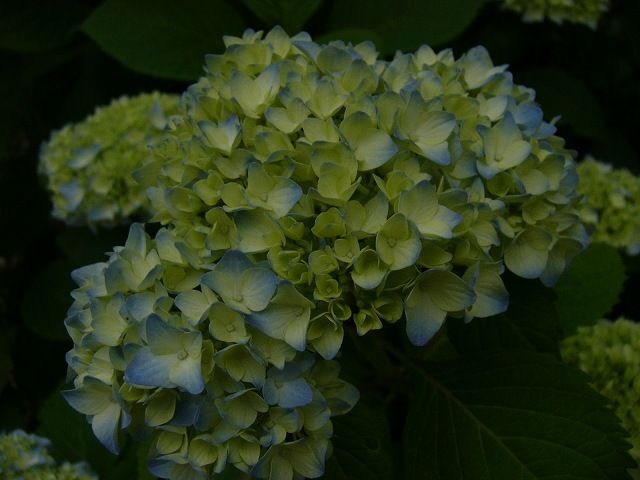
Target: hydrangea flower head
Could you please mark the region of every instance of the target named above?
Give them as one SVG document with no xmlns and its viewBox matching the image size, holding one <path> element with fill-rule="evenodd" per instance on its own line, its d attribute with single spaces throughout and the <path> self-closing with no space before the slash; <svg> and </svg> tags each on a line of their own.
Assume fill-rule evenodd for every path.
<svg viewBox="0 0 640 480">
<path fill-rule="evenodd" d="M 111 452 L 118 453 L 118 435 L 121 429 L 153 436 L 150 469 L 156 477 L 206 479 L 230 466 L 258 477 L 279 480 L 322 475 L 332 433 L 331 417 L 348 412 L 358 399 L 358 390 L 339 378 L 339 365 L 304 351 L 306 328 L 310 320 L 312 303 L 285 282 L 280 282 L 266 264 L 235 250 L 228 251 L 214 264 L 205 264 L 191 248 L 164 228 L 151 240 L 140 224 L 133 224 L 126 245 L 115 248 L 108 261 L 81 268 L 72 274 L 79 287 L 73 293 L 74 303 L 65 322 L 75 347 L 66 355 L 75 388 L 63 393 L 72 407 L 86 415 L 96 436 Z M 254 317 L 271 320 L 266 334 L 256 327 Z"/>
<path fill-rule="evenodd" d="M 580 23 L 595 28 L 598 20 L 602 14 L 608 10 L 609 4 L 609 0 L 505 0 L 505 7 L 523 15 L 523 19 L 528 22 L 539 22 L 547 18 L 558 24 L 565 22 Z"/>
<path fill-rule="evenodd" d="M 48 451 L 50 444 L 48 439 L 34 435 L 28 434 L 21 430 L 17 430 L 0 434 L 0 477 L 5 480 L 97 480 L 97 478 L 84 463 L 72 464 L 66 462 L 58 465 Z"/>
<path fill-rule="evenodd" d="M 588 240 L 577 213 L 576 177 L 573 157 L 534 101 L 534 91 L 515 84 L 504 66 L 495 66 L 481 46 L 456 59 L 449 50 L 438 53 L 426 47 L 387 62 L 378 60 L 372 43 L 316 45 L 306 33 L 290 37 L 277 27 L 268 33 L 248 31 L 241 37 L 226 37 L 226 52 L 206 58 L 206 74 L 183 95 L 183 114 L 172 117 L 167 135 L 134 175 L 149 195 L 151 220 L 164 225 L 151 239 L 137 223 L 124 246 L 115 248 L 108 261 L 77 270 L 73 275 L 78 285 L 66 324 L 75 346 L 67 356 L 75 388 L 65 394 L 70 404 L 87 416 L 97 437 L 115 452 L 120 429 L 152 431 L 151 472 L 162 478 L 208 478 L 230 465 L 255 477 L 282 480 L 320 477 L 330 448 L 331 417 L 347 412 L 359 398 L 356 389 L 339 378 L 338 356 L 346 326 L 362 334 L 404 317 L 409 338 L 416 346 L 429 342 L 450 314 L 469 320 L 505 311 L 509 298 L 500 276 L 506 267 L 518 275 L 552 284 Z"/>
<path fill-rule="evenodd" d="M 178 112 L 179 96 L 153 93 L 115 99 L 107 106 L 97 108 L 95 112 L 82 122 L 69 125 L 53 133 L 49 141 L 42 146 L 39 169 L 46 177 L 48 188 L 52 192 L 53 216 L 70 224 L 78 225 L 109 225 L 125 221 L 131 215 L 143 212 L 147 204 L 146 195 L 133 179 L 132 174 L 143 162 L 150 152 L 149 147 L 159 140 L 170 116 Z"/>
<path fill-rule="evenodd" d="M 564 340 L 562 346 L 562 355 L 564 360 L 578 367 L 591 376 L 594 388 L 610 400 L 624 427 L 631 435 L 630 441 L 633 447 L 631 454 L 640 464 L 640 324 L 621 318 L 613 322 L 605 320 L 591 327 L 581 327 L 575 335 Z M 640 468 L 634 475 L 640 475 Z"/>
<path fill-rule="evenodd" d="M 640 179 L 629 171 L 625 169 L 614 169 L 611 165 L 599 162 L 589 156 L 579 163 L 577 169 L 580 179 L 578 187 L 578 192 L 585 197 L 580 207 L 580 214 L 583 222 L 594 230 L 592 236 L 593 240 L 609 244 L 614 247 L 624 249 L 631 255 L 637 255 L 640 251 Z"/>
<path fill-rule="evenodd" d="M 155 157 L 140 170 L 157 172 L 148 188 L 155 220 L 168 225 L 203 258 L 218 259 L 231 248 L 266 266 L 313 306 L 306 342 L 327 359 L 339 349 L 345 320 L 353 320 L 360 334 L 405 317 L 410 340 L 418 346 L 428 342 L 449 314 L 470 318 L 491 316 L 506 310 L 508 296 L 500 276 L 505 267 L 524 278 L 538 278 L 551 285 L 588 239 L 577 217 L 573 153 L 565 149 L 552 124 L 545 122 L 532 90 L 515 84 L 506 66 L 494 66 L 485 48 L 477 47 L 456 59 L 450 49 L 437 53 L 425 46 L 411 54 L 398 54 L 391 62 L 380 61 L 372 43 L 318 45 L 305 33 L 290 38 L 279 27 L 266 34 L 247 31 L 242 38 L 227 37 L 225 53 L 206 58 L 206 74 L 184 94 L 185 115 L 172 123 L 170 135 L 156 148 Z M 306 334 L 300 323 L 286 322 L 270 308 L 247 316 L 254 328 L 281 340 Z M 216 292 L 216 273 L 204 284 Z M 283 323 L 274 327 L 275 316 Z"/>
</svg>

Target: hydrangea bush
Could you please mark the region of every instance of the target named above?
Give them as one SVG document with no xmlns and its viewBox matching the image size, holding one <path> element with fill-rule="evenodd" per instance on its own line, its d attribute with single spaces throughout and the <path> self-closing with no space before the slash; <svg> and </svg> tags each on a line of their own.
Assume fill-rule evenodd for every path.
<svg viewBox="0 0 640 480">
<path fill-rule="evenodd" d="M 609 244 L 617 248 L 625 249 L 628 254 L 633 255 L 640 253 L 640 179 L 626 169 L 614 169 L 611 165 L 596 161 L 592 157 L 588 157 L 579 163 L 577 169 L 580 179 L 578 187 L 578 192 L 585 197 L 580 206 L 580 214 L 583 222 L 593 230 L 592 240 Z"/>
<path fill-rule="evenodd" d="M 98 480 L 85 463 L 71 464 L 67 462 L 58 465 L 48 451 L 50 444 L 49 439 L 26 433 L 20 429 L 11 432 L 0 434 L 0 477 L 5 480 Z"/>
<path fill-rule="evenodd" d="M 96 436 L 112 451 L 118 451 L 118 430 L 126 429 L 139 436 L 153 435 L 150 470 L 160 478 L 208 478 L 230 465 L 255 477 L 282 480 L 321 477 L 330 450 L 331 416 L 347 412 L 358 400 L 357 390 L 339 378 L 338 356 L 346 327 L 363 334 L 404 318 L 408 338 L 416 345 L 425 345 L 439 330 L 448 315 L 470 320 L 504 312 L 509 295 L 500 277 L 506 268 L 522 277 L 552 285 L 570 261 L 589 241 L 578 215 L 574 156 L 544 117 L 532 90 L 515 84 L 505 66 L 494 66 L 486 50 L 478 46 L 456 60 L 450 49 L 437 53 L 428 47 L 381 62 L 372 43 L 318 45 L 305 33 L 290 38 L 279 27 L 265 35 L 248 30 L 242 37 L 225 37 L 226 52 L 206 58 L 206 75 L 184 93 L 183 114 L 170 118 L 167 135 L 133 176 L 147 191 L 153 221 L 163 225 L 152 239 L 135 223 L 124 246 L 115 248 L 108 261 L 75 270 L 74 304 L 65 323 L 75 345 L 67 357 L 75 388 L 65 394 L 71 406 L 88 416 Z"/>
<path fill-rule="evenodd" d="M 595 388 L 611 401 L 616 413 L 631 436 L 630 440 L 633 446 L 631 454 L 640 464 L 640 324 L 621 318 L 615 321 L 604 320 L 593 326 L 579 328 L 577 334 L 564 340 L 562 347 L 563 360 L 575 365 L 590 375 Z M 635 471 L 636 478 L 640 478 L 640 468 Z"/>
<path fill-rule="evenodd" d="M 609 0 L 505 0 L 505 7 L 522 14 L 525 21 L 532 22 L 539 22 L 547 18 L 558 24 L 565 22 L 580 23 L 585 24 L 595 29 L 598 20 L 602 14 L 608 10 L 609 4 Z"/>
<path fill-rule="evenodd" d="M 153 93 L 129 97 L 121 97 L 111 102 L 108 106 L 100 107 L 84 121 L 66 126 L 52 134 L 50 140 L 42 146 L 40 158 L 40 171 L 46 178 L 48 188 L 52 194 L 53 212 L 54 217 L 72 225 L 111 225 L 127 221 L 131 215 L 143 212 L 147 204 L 146 195 L 132 178 L 132 172 L 141 165 L 150 152 L 149 147 L 159 140 L 170 116 L 178 112 L 180 98 L 175 95 Z"/>
</svg>

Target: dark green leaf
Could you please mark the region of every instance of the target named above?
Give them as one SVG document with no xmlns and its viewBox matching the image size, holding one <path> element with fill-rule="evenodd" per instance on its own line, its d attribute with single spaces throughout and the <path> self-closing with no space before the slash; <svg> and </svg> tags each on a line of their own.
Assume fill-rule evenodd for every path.
<svg viewBox="0 0 640 480">
<path fill-rule="evenodd" d="M 558 353 L 557 343 L 560 337 L 559 321 L 556 306 L 556 296 L 553 290 L 545 287 L 538 280 L 525 280 L 512 275 L 505 275 L 505 283 L 510 295 L 508 311 L 504 314 L 487 318 L 476 318 L 467 324 L 458 319 L 447 320 L 447 334 L 459 352 L 471 353 L 514 348 L 552 353 Z"/>
<path fill-rule="evenodd" d="M 82 29 L 107 52 L 129 68 L 144 73 L 161 77 L 189 81 L 195 81 L 201 73 L 205 54 L 219 52 L 223 49 L 222 36 L 240 34 L 245 25 L 230 1 L 221 0 L 186 0 L 179 2 L 171 0 L 139 0 L 132 2 L 125 0 L 106 0 L 85 22 Z"/>
<path fill-rule="evenodd" d="M 280 25 L 291 35 L 298 33 L 302 28 L 310 17 L 316 12 L 322 3 L 322 0 L 307 0 L 303 1 L 297 0 L 243 0 L 246 6 L 269 27 Z"/>
<path fill-rule="evenodd" d="M 107 472 L 114 466 L 117 457 L 109 453 L 95 438 L 85 417 L 72 409 L 63 398 L 59 391 L 56 391 L 45 401 L 39 414 L 41 425 L 38 432 L 52 441 L 52 451 L 56 458 L 72 461 L 86 461 L 91 465 L 92 469 L 102 476 L 103 472 Z"/>
<path fill-rule="evenodd" d="M 106 260 L 105 253 L 113 251 L 113 246 L 123 245 L 127 237 L 127 228 L 104 229 L 97 232 L 93 232 L 87 228 L 80 228 L 68 227 L 61 231 L 56 238 L 56 243 L 66 256 L 79 267 L 85 265 Z"/>
<path fill-rule="evenodd" d="M 0 48 L 25 53 L 48 51 L 59 47 L 67 43 L 78 26 L 90 11 L 90 7 L 86 4 L 76 0 L 48 1 L 44 2 L 36 0 L 23 0 L 19 2 L 7 2 L 3 3 L 0 19 Z"/>
<path fill-rule="evenodd" d="M 365 41 L 371 41 L 377 46 L 381 45 L 383 42 L 380 36 L 372 30 L 355 28 L 343 28 L 345 29 L 334 30 L 314 37 L 314 40 L 320 44 L 325 44 L 337 40 L 341 40 L 345 42 L 349 42 L 355 45 Z"/>
<path fill-rule="evenodd" d="M 600 104 L 583 81 L 562 70 L 554 68 L 541 67 L 527 70 L 520 73 L 515 77 L 516 81 L 536 90 L 536 100 L 543 106 L 546 118 L 552 118 L 559 115 L 561 119 L 559 123 L 561 127 L 567 126 L 581 136 L 586 138 L 603 140 L 607 138 L 608 127 Z"/>
<path fill-rule="evenodd" d="M 457 479 L 474 480 L 599 479 L 622 480 L 629 479 L 626 469 L 634 465 L 627 452 L 629 446 L 624 440 L 626 434 L 603 398 L 588 387 L 588 377 L 577 370 L 561 363 L 551 356 L 521 351 L 502 351 L 430 367 L 429 371 L 420 370 L 416 394 L 407 417 L 404 436 L 404 452 L 405 478 L 409 480 L 444 480 Z"/>
<path fill-rule="evenodd" d="M 39 416 L 41 425 L 38 433 L 50 439 L 52 443 L 52 453 L 58 459 L 72 462 L 79 461 L 86 461 L 97 474 L 101 480 L 118 480 L 127 478 L 137 478 L 138 446 L 132 441 L 124 442 L 120 456 L 114 456 L 97 441 L 86 418 L 68 406 L 59 391 L 55 391 L 44 403 Z"/>
<path fill-rule="evenodd" d="M 342 29 L 366 29 L 375 32 L 383 41 L 376 46 L 383 55 L 388 55 L 399 49 L 407 51 L 414 50 L 424 43 L 434 46 L 442 45 L 454 39 L 468 27 L 484 5 L 484 0 L 454 0 L 424 1 L 402 0 L 391 1 L 385 0 L 353 0 L 346 2 L 335 2 L 329 18 L 329 28 L 337 30 Z"/>
<path fill-rule="evenodd" d="M 592 244 L 583 252 L 574 259 L 571 265 L 559 280 L 555 288 L 558 298 L 558 310 L 561 327 L 565 335 L 571 335 L 579 326 L 592 325 L 609 313 L 616 304 L 623 289 L 625 278 L 624 266 L 618 251 L 610 246 L 602 244 Z"/>
<path fill-rule="evenodd" d="M 75 285 L 70 276 L 72 270 L 77 266 L 69 260 L 56 260 L 35 276 L 33 282 L 23 298 L 21 308 L 22 316 L 29 329 L 38 335 L 53 340 L 66 340 L 68 337 L 63 323 L 66 313 L 72 302 L 70 294 Z"/>
<path fill-rule="evenodd" d="M 361 402 L 349 413 L 334 419 L 333 455 L 328 461 L 324 478 L 328 480 L 346 480 L 357 479 L 380 480 L 395 478 L 390 452 L 388 427 L 384 410 L 380 407 L 374 408 L 368 406 Z"/>
</svg>

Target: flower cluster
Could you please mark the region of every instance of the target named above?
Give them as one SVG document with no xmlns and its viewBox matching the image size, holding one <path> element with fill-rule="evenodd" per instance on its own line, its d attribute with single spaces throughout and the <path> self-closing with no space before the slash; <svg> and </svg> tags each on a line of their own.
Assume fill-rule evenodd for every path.
<svg viewBox="0 0 640 480">
<path fill-rule="evenodd" d="M 575 365 L 591 376 L 594 388 L 610 400 L 624 427 L 631 435 L 630 441 L 633 447 L 631 454 L 640 464 L 640 324 L 622 318 L 613 322 L 605 320 L 591 327 L 579 327 L 577 334 L 564 340 L 562 346 L 562 356 L 565 361 Z"/>
<path fill-rule="evenodd" d="M 515 84 L 504 66 L 494 66 L 485 49 L 477 47 L 456 60 L 449 49 L 438 53 L 426 47 L 387 62 L 378 60 L 374 46 L 367 42 L 355 46 L 336 41 L 321 47 L 305 33 L 290 38 L 278 27 L 265 36 L 260 32 L 225 38 L 226 52 L 206 58 L 206 75 L 184 93 L 181 114 L 171 117 L 167 134 L 133 176 L 149 195 L 151 220 L 165 225 L 151 238 L 135 223 L 124 247 L 116 248 L 108 260 L 73 272 L 78 287 L 65 324 L 75 344 L 67 358 L 76 387 L 65 394 L 72 407 L 87 415 L 99 440 L 116 452 L 119 429 L 154 433 L 150 469 L 161 478 L 206 478 L 230 465 L 255 477 L 285 480 L 322 476 L 332 430 L 330 417 L 347 412 L 359 398 L 356 389 L 340 379 L 337 357 L 349 320 L 360 335 L 405 317 L 409 339 L 418 346 L 428 342 L 450 314 L 467 319 L 496 315 L 506 309 L 509 297 L 500 277 L 506 267 L 518 275 L 551 284 L 589 240 L 577 214 L 576 175 L 573 157 L 534 101 L 534 91 Z"/>
<path fill-rule="evenodd" d="M 594 230 L 592 239 L 619 248 L 625 249 L 629 255 L 635 255 L 640 253 L 640 178 L 625 169 L 614 169 L 611 165 L 599 162 L 589 156 L 579 163 L 577 169 L 580 180 L 577 189 L 580 194 L 584 196 L 584 200 L 580 206 L 580 215 L 583 222 Z"/>
<path fill-rule="evenodd" d="M 505 66 L 494 66 L 486 50 L 478 46 L 456 60 L 449 49 L 436 53 L 426 45 L 413 54 L 398 54 L 391 62 L 380 61 L 372 44 L 347 45 L 338 41 L 322 47 L 304 33 L 290 38 L 277 27 L 265 36 L 248 30 L 242 38 L 226 38 L 227 51 L 206 57 L 206 74 L 184 94 L 185 115 L 172 121 L 171 134 L 156 148 L 155 157 L 140 170 L 141 178 L 154 178 L 148 189 L 155 221 L 172 226 L 180 237 L 201 256 L 215 260 L 232 248 L 269 265 L 271 270 L 314 305 L 308 337 L 311 347 L 329 359 L 340 346 L 344 321 L 353 319 L 360 335 L 406 316 L 408 334 L 413 344 L 424 345 L 441 326 L 447 314 L 470 318 L 491 316 L 506 310 L 508 295 L 500 278 L 505 266 L 518 275 L 552 284 L 588 239 L 576 213 L 576 175 L 573 153 L 565 149 L 552 124 L 546 123 L 530 89 L 515 84 Z M 284 341 L 289 330 L 273 330 L 270 318 L 256 314 L 255 327 Z"/>
<path fill-rule="evenodd" d="M 96 476 L 92 474 L 86 465 L 82 463 L 75 464 L 65 463 L 58 465 L 48 452 L 50 441 L 44 438 L 28 434 L 21 430 L 16 430 L 12 432 L 0 434 L 0 477 L 5 480 L 97 480 Z"/>
<path fill-rule="evenodd" d="M 73 293 L 74 301 L 65 324 L 75 344 L 67 357 L 75 388 L 63 393 L 73 408 L 87 415 L 96 437 L 115 454 L 118 450 L 118 432 L 123 427 L 139 435 L 153 433 L 150 472 L 161 478 L 205 479 L 231 465 L 256 477 L 283 480 L 302 477 L 315 478 L 322 475 L 332 432 L 331 416 L 347 413 L 358 400 L 358 390 L 338 378 L 338 362 L 321 360 L 303 349 L 313 304 L 287 283 L 279 281 L 264 262 L 255 262 L 239 251 L 229 251 L 214 265 L 203 265 L 195 252 L 164 228 L 151 240 L 140 224 L 134 224 L 124 247 L 115 248 L 108 261 L 81 268 L 72 274 L 79 287 Z M 255 326 L 266 318 L 271 323 L 271 337 Z"/>
<path fill-rule="evenodd" d="M 505 0 L 505 7 L 523 15 L 523 19 L 528 22 L 539 22 L 547 18 L 556 23 L 561 24 L 566 21 L 568 22 L 585 24 L 595 29 L 598 20 L 602 14 L 608 10 L 609 4 L 609 0 Z"/>
<path fill-rule="evenodd" d="M 70 224 L 83 225 L 111 225 L 127 219 L 131 215 L 143 212 L 147 204 L 147 199 L 143 189 L 139 188 L 132 177 L 132 172 L 141 165 L 149 154 L 149 147 L 159 140 L 170 116 L 178 112 L 179 96 L 153 93 L 130 98 L 124 97 L 115 100 L 108 106 L 99 108 L 83 122 L 67 126 L 53 133 L 50 140 L 42 146 L 39 167 L 52 193 L 53 216 Z"/>
</svg>

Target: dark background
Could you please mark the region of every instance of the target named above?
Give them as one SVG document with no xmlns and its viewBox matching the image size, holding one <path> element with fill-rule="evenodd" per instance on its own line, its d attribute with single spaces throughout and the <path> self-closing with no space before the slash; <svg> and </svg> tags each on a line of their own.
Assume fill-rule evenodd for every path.
<svg viewBox="0 0 640 480">
<path fill-rule="evenodd" d="M 548 120 L 561 113 L 560 134 L 582 159 L 585 153 L 640 174 L 638 151 L 640 144 L 640 3 L 636 0 L 613 0 L 610 12 L 603 16 L 596 31 L 582 25 L 524 24 L 516 14 L 501 9 L 501 1 L 445 0 L 427 2 L 310 0 L 306 12 L 282 12 L 269 4 L 292 4 L 296 2 L 227 1 L 111 1 L 97 18 L 94 12 L 102 2 L 73 0 L 0 2 L 0 431 L 18 427 L 50 434 L 58 428 L 69 428 L 68 424 L 55 425 L 51 413 L 65 408 L 55 393 L 64 380 L 66 367 L 63 354 L 71 347 L 62 324 L 73 286 L 68 274 L 73 268 L 100 260 L 103 252 L 124 241 L 126 229 L 104 230 L 95 235 L 87 229 L 65 227 L 49 217 L 51 207 L 36 171 L 40 146 L 54 129 L 79 120 L 116 96 L 156 90 L 178 93 L 197 78 L 203 53 L 220 51 L 222 34 L 239 34 L 245 28 L 264 29 L 281 22 L 291 34 L 302 27 L 318 39 L 374 40 L 385 58 L 399 48 L 409 52 L 425 42 L 439 48 L 452 47 L 457 56 L 478 43 L 487 47 L 496 64 L 508 63 L 517 83 L 535 88 Z M 629 277 L 625 294 L 614 313 L 640 318 L 640 308 L 634 295 L 635 269 L 629 261 Z M 65 454 L 81 458 L 97 448 L 83 430 L 80 450 L 70 441 Z M 109 469 L 109 457 L 95 460 L 97 470 Z"/>
</svg>

